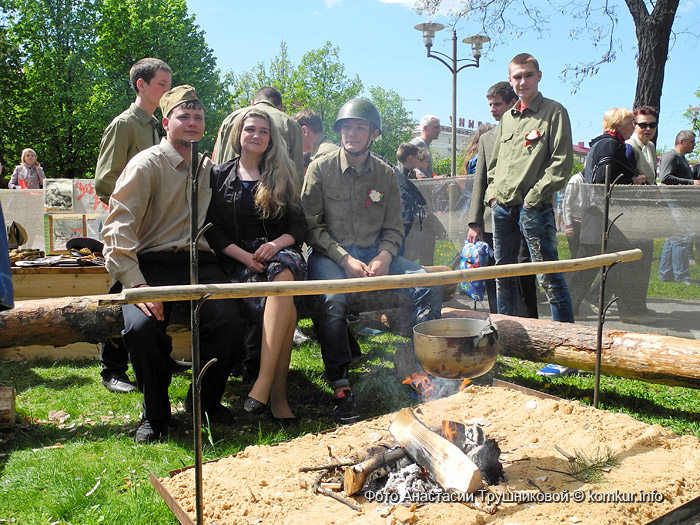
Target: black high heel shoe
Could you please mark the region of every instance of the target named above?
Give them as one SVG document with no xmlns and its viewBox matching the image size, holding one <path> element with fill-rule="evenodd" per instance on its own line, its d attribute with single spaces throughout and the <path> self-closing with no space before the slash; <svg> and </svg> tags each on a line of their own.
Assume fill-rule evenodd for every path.
<svg viewBox="0 0 700 525">
<path fill-rule="evenodd" d="M 244 410 L 252 414 L 257 415 L 261 415 L 265 413 L 267 409 L 267 404 L 261 402 L 249 396 L 244 403 Z"/>
<path fill-rule="evenodd" d="M 288 428 L 297 426 L 300 422 L 299 418 L 295 416 L 289 417 L 283 417 L 279 418 L 274 416 L 270 410 L 269 414 L 272 420 L 278 424 L 283 428 Z"/>
</svg>

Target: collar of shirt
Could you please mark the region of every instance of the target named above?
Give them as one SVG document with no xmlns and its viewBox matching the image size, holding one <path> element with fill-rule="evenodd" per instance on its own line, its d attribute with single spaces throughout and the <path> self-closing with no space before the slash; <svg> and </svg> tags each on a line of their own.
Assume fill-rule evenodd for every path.
<svg viewBox="0 0 700 525">
<path fill-rule="evenodd" d="M 150 115 L 142 108 L 135 103 L 131 103 L 131 109 L 137 117 L 143 126 L 151 124 L 157 124 L 157 120 L 151 115 Z"/>
<path fill-rule="evenodd" d="M 345 153 L 344 149 L 340 148 L 340 167 L 342 173 L 346 173 L 348 169 L 352 169 L 356 173 L 360 174 L 366 172 L 371 172 L 371 167 L 372 155 L 368 152 L 363 165 L 359 172 L 352 166 L 350 164 L 347 158 L 348 155 Z"/>
<path fill-rule="evenodd" d="M 180 153 L 168 142 L 167 138 L 162 138 L 159 146 L 160 146 L 166 158 L 173 168 L 179 171 L 184 168 L 186 172 L 189 169 L 184 159 Z"/>
<path fill-rule="evenodd" d="M 510 109 L 512 116 L 517 118 L 523 115 L 527 111 L 535 113 L 539 110 L 541 104 L 544 97 L 538 92 L 528 106 L 522 107 L 522 100 L 520 100 Z"/>
</svg>

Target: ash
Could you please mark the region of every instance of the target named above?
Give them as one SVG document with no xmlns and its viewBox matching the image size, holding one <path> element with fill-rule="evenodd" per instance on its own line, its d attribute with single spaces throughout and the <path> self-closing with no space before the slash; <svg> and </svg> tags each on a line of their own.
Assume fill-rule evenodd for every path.
<svg viewBox="0 0 700 525">
<path fill-rule="evenodd" d="M 416 494 L 441 494 L 443 491 L 439 484 L 432 480 L 427 474 L 424 469 L 415 463 L 412 463 L 394 472 L 390 472 L 386 478 L 378 479 L 370 483 L 370 488 L 375 491 L 378 500 L 389 501 L 395 504 L 415 501 Z"/>
</svg>

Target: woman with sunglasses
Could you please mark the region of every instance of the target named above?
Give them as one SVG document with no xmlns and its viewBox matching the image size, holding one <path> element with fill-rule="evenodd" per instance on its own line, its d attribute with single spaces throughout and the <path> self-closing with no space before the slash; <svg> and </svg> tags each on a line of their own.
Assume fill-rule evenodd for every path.
<svg viewBox="0 0 700 525">
<path fill-rule="evenodd" d="M 655 135 L 658 121 L 658 110 L 650 106 L 642 106 L 633 109 L 634 123 L 634 132 L 630 138 L 626 141 L 626 155 L 631 164 L 635 166 L 638 173 L 646 175 L 646 184 L 653 184 L 656 179 L 656 171 L 657 161 L 655 145 L 650 139 Z"/>
</svg>

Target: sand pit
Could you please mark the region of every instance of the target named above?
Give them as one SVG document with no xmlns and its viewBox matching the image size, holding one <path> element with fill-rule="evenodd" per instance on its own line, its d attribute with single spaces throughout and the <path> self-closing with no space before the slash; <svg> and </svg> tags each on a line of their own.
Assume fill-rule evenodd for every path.
<svg viewBox="0 0 700 525">
<path fill-rule="evenodd" d="M 273 446 L 251 446 L 239 454 L 205 464 L 203 470 L 206 523 L 233 524 L 301 524 L 305 523 L 358 524 L 414 523 L 423 524 L 493 523 L 498 524 L 564 523 L 597 525 L 646 523 L 700 495 L 700 442 L 694 436 L 680 436 L 658 425 L 650 426 L 625 415 L 598 410 L 565 400 L 537 398 L 508 388 L 472 386 L 463 392 L 416 408 L 416 415 L 428 426 L 437 427 L 445 418 L 460 422 L 479 421 L 488 435 L 498 441 L 507 482 L 488 489 L 493 504 L 500 498 L 495 514 L 490 515 L 458 503 L 429 503 L 410 510 L 404 507 L 387 516 L 390 505 L 370 502 L 361 496 L 352 499 L 363 508 L 360 513 L 326 496 L 314 494 L 311 489 L 317 473 L 299 473 L 299 467 L 321 465 L 329 460 L 329 448 L 334 457 L 340 459 L 356 456 L 376 442 L 389 437 L 388 428 L 395 416 L 391 414 L 319 434 L 309 435 Z M 581 451 L 590 454 L 606 446 L 619 455 L 619 465 L 604 473 L 604 482 L 584 483 L 550 470 L 567 471 L 567 461 L 554 446 L 570 453 Z M 194 522 L 195 515 L 194 468 L 161 480 L 167 492 Z"/>
</svg>

